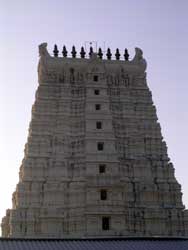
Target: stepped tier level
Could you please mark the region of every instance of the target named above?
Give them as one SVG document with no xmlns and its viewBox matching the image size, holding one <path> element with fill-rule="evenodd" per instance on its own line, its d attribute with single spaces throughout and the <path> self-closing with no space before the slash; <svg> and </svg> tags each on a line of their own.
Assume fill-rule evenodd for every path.
<svg viewBox="0 0 188 250">
<path fill-rule="evenodd" d="M 37 238 L 53 237 L 57 238 L 131 236 L 183 236 L 188 235 L 188 212 L 182 203 L 181 187 L 174 175 L 174 168 L 167 154 L 167 147 L 162 135 L 151 93 L 146 83 L 146 63 L 141 49 L 136 48 L 134 59 L 130 60 L 126 49 L 123 61 L 117 48 L 114 60 L 109 48 L 104 60 L 102 50 L 95 54 L 91 47 L 88 57 L 82 46 L 79 59 L 76 55 L 75 47 L 73 45 L 72 58 L 68 57 L 66 47 L 63 48 L 63 57 L 58 57 L 59 50 L 55 45 L 53 57 L 47 52 L 47 44 L 43 43 L 39 47 L 40 58 L 38 68 L 39 85 L 36 94 L 35 102 L 32 108 L 32 118 L 30 123 L 28 139 L 25 148 L 25 154 L 20 168 L 19 182 L 13 195 L 13 208 L 7 210 L 6 215 L 2 220 L 2 237 L 25 237 Z"/>
</svg>

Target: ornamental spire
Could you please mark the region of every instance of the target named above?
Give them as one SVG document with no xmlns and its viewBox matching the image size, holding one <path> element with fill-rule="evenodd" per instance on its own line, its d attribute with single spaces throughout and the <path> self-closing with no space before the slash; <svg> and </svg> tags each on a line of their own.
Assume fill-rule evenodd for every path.
<svg viewBox="0 0 188 250">
<path fill-rule="evenodd" d="M 59 53 L 57 45 L 55 43 L 53 53 L 54 53 L 54 57 L 58 57 L 58 53 Z"/>
<path fill-rule="evenodd" d="M 120 59 L 120 55 L 118 47 L 116 50 L 116 55 L 115 53 L 116 60 L 119 60 Z"/>
<path fill-rule="evenodd" d="M 67 53 L 68 53 L 65 45 L 64 44 L 62 52 L 63 56 L 63 57 L 67 57 Z"/>
<path fill-rule="evenodd" d="M 110 48 L 107 49 L 107 54 L 106 55 L 108 60 L 112 60 L 111 59 L 112 54 Z"/>
<path fill-rule="evenodd" d="M 127 62 L 129 59 L 129 54 L 127 49 L 125 49 L 124 57 Z"/>
<path fill-rule="evenodd" d="M 85 53 L 84 48 L 82 45 L 80 54 L 81 58 L 85 58 L 86 51 Z"/>
<path fill-rule="evenodd" d="M 103 55 L 102 50 L 103 49 L 99 48 L 98 53 L 99 58 L 102 59 Z"/>
<path fill-rule="evenodd" d="M 89 57 L 91 58 L 93 53 L 93 47 L 90 47 Z"/>
</svg>

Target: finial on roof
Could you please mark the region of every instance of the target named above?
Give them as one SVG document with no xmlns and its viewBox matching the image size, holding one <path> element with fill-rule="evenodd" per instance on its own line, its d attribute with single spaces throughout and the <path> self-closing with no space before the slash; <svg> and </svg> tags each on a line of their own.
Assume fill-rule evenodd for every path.
<svg viewBox="0 0 188 250">
<path fill-rule="evenodd" d="M 124 57 L 127 62 L 129 60 L 129 56 L 128 51 L 129 50 L 125 49 Z"/>
<path fill-rule="evenodd" d="M 85 47 L 81 47 L 81 53 L 80 51 L 81 58 L 85 58 L 86 51 L 85 53 L 84 48 Z"/>
<path fill-rule="evenodd" d="M 90 47 L 89 57 L 91 58 L 91 57 L 93 53 L 93 49 L 94 48 Z"/>
<path fill-rule="evenodd" d="M 117 61 L 118 60 L 120 59 L 120 56 L 119 49 L 117 47 L 115 55 Z"/>
<path fill-rule="evenodd" d="M 110 48 L 107 49 L 107 54 L 106 55 L 108 60 L 111 60 L 111 56 L 112 56 Z"/>
<path fill-rule="evenodd" d="M 98 53 L 99 58 L 102 59 L 103 55 L 102 50 L 103 49 L 99 48 Z"/>
<path fill-rule="evenodd" d="M 67 53 L 68 53 L 65 45 L 64 44 L 62 52 L 63 56 L 63 57 L 67 57 Z"/>
<path fill-rule="evenodd" d="M 77 54 L 75 47 L 76 46 L 72 46 L 72 52 L 71 53 L 73 58 L 76 58 L 76 54 Z"/>
<path fill-rule="evenodd" d="M 58 57 L 58 53 L 59 53 L 56 43 L 54 46 L 53 54 L 54 52 L 54 57 Z"/>
</svg>

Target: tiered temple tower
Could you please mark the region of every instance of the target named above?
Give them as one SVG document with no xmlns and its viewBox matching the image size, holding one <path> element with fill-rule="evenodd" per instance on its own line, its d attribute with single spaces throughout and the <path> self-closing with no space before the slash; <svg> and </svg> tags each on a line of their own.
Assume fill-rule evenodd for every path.
<svg viewBox="0 0 188 250">
<path fill-rule="evenodd" d="M 174 169 L 167 154 L 167 148 L 162 136 L 151 94 L 146 82 L 146 62 L 143 58 L 142 51 L 137 48 L 134 59 L 129 62 L 127 49 L 125 55 L 125 60 L 120 60 L 119 50 L 116 51 L 116 60 L 112 60 L 110 49 L 107 53 L 107 59 L 102 59 L 102 50 L 97 54 L 90 48 L 90 57 L 85 59 L 85 53 L 82 47 L 80 58 L 76 58 L 75 47 L 72 51 L 72 58 L 67 57 L 66 47 L 63 51 L 63 57 L 58 57 L 57 46 L 54 50 L 55 57 L 50 56 L 46 48 L 47 44 L 41 44 L 39 47 L 40 59 L 38 68 L 39 86 L 36 92 L 36 99 L 32 109 L 32 116 L 27 143 L 25 147 L 25 155 L 20 170 L 20 178 L 13 196 L 13 208 L 8 210 L 2 221 L 2 237 L 54 237 L 58 238 L 77 237 L 123 236 L 181 236 L 188 235 L 188 211 L 183 207 L 181 188 L 174 176 Z"/>
</svg>

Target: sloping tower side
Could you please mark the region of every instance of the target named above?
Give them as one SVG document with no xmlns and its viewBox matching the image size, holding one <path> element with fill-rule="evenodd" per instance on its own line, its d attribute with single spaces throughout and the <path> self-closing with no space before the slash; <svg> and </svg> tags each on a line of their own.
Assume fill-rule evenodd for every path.
<svg viewBox="0 0 188 250">
<path fill-rule="evenodd" d="M 25 147 L 25 155 L 20 170 L 20 178 L 13 196 L 13 208 L 8 210 L 2 221 L 2 237 L 59 237 L 128 236 L 181 236 L 188 235 L 188 213 L 183 206 L 181 188 L 174 176 L 174 168 L 168 157 L 166 144 L 163 139 L 160 126 L 157 120 L 156 111 L 152 101 L 152 96 L 146 82 L 146 62 L 143 58 L 141 50 L 137 48 L 133 61 L 105 60 L 100 58 L 94 53 L 88 58 L 69 58 L 51 57 L 46 49 L 47 43 L 39 46 L 40 59 L 38 68 L 39 86 L 36 92 L 36 99 L 32 109 L 32 116 L 27 143 Z"/>
</svg>

